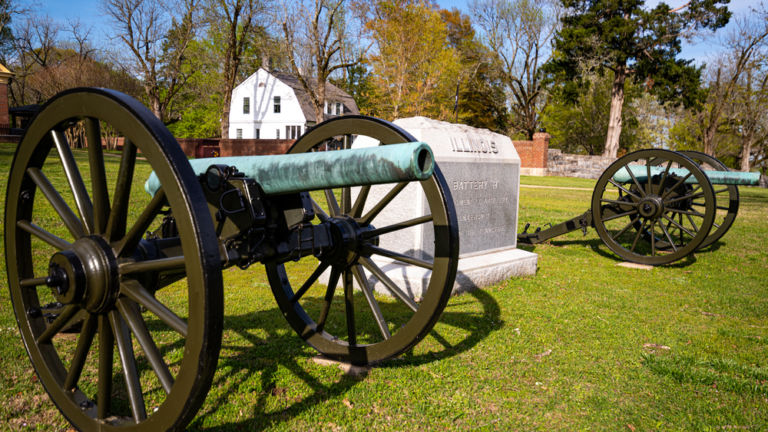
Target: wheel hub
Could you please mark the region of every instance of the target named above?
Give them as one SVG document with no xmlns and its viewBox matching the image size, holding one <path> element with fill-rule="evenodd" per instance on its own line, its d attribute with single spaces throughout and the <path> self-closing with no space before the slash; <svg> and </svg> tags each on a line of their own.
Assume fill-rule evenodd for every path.
<svg viewBox="0 0 768 432">
<path fill-rule="evenodd" d="M 46 281 L 47 285 L 53 289 L 53 293 L 57 300 L 63 304 L 80 304 L 90 312 L 102 312 L 109 309 L 114 304 L 119 286 L 118 267 L 112 249 L 103 238 L 96 236 L 80 238 L 72 245 L 72 249 L 58 252 L 52 256 L 49 262 L 49 275 Z"/>
<path fill-rule="evenodd" d="M 639 203 L 638 208 L 640 215 L 646 218 L 656 219 L 660 217 L 664 210 L 664 206 L 663 201 L 660 196 L 652 195 L 643 198 Z"/>
<path fill-rule="evenodd" d="M 362 250 L 364 245 L 369 244 L 378 245 L 378 237 L 366 239 L 363 233 L 376 229 L 371 224 L 364 227 L 360 226 L 354 218 L 347 216 L 334 217 L 329 219 L 332 229 L 334 247 L 326 257 L 332 262 L 338 265 L 348 266 L 354 264 L 360 255 L 364 254 Z"/>
</svg>

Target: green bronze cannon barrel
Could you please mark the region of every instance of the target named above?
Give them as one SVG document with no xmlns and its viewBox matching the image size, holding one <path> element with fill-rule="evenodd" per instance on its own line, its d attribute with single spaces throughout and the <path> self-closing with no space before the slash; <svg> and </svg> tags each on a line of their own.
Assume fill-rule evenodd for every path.
<svg viewBox="0 0 768 432">
<path fill-rule="evenodd" d="M 751 172 L 718 171 L 710 170 L 703 171 L 707 176 L 712 184 L 723 185 L 757 185 L 759 181 L 760 173 Z M 643 165 L 628 165 L 614 173 L 613 180 L 619 183 L 628 183 L 633 181 L 632 175 L 640 182 L 645 182 L 648 175 L 648 168 Z M 693 175 L 689 175 L 689 170 L 682 168 L 669 168 L 669 174 L 673 174 L 679 177 L 687 177 L 685 183 L 695 183 L 696 179 Z M 663 175 L 665 168 L 658 166 L 650 166 L 650 176 Z"/>
<path fill-rule="evenodd" d="M 434 158 L 429 146 L 421 141 L 401 144 L 344 150 L 284 155 L 227 157 L 194 159 L 189 161 L 195 173 L 199 175 L 205 172 L 210 165 L 219 164 L 234 166 L 248 177 L 255 179 L 260 185 L 266 194 L 281 194 L 313 190 L 429 179 L 434 170 Z M 161 186 L 154 171 L 145 183 L 145 190 L 153 196 Z"/>
</svg>

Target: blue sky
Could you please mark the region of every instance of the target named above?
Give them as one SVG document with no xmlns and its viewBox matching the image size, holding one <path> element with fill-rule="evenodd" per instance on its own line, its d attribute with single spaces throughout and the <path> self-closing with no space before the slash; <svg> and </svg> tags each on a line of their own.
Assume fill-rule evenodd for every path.
<svg viewBox="0 0 768 432">
<path fill-rule="evenodd" d="M 91 38 L 95 41 L 105 41 L 110 38 L 108 20 L 103 15 L 100 0 L 21 0 L 20 3 L 30 4 L 38 11 L 64 23 L 70 20 L 79 19 L 82 24 L 93 28 Z M 709 37 L 691 44 L 684 41 L 682 58 L 693 59 L 698 63 L 705 62 L 709 56 L 718 51 L 720 47 L 717 43 L 717 38 Z M 730 9 L 734 12 L 734 16 L 748 12 L 750 6 L 756 4 L 756 0 L 731 0 Z M 436 0 L 442 8 L 451 8 L 455 7 L 465 12 L 468 10 L 469 1 L 451 0 Z M 688 0 L 665 0 L 670 6 L 675 7 L 686 2 Z M 648 0 L 646 4 L 651 5 L 659 4 L 659 0 Z M 723 34 L 727 32 L 728 26 L 718 33 Z M 95 45 L 105 45 L 100 42 Z"/>
</svg>

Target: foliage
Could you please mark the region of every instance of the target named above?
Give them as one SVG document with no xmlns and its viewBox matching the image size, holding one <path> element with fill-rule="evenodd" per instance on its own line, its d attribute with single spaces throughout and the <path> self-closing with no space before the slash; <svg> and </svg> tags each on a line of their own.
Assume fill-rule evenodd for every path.
<svg viewBox="0 0 768 432">
<path fill-rule="evenodd" d="M 461 123 L 502 133 L 507 133 L 509 117 L 500 71 L 493 62 L 490 50 L 481 43 L 477 36 L 469 16 L 463 14 L 456 9 L 439 11 L 446 25 L 449 45 L 457 51 L 460 63 L 459 80 L 454 110 L 454 119 Z"/>
<path fill-rule="evenodd" d="M 335 85 L 349 94 L 355 101 L 359 111 L 363 115 L 371 115 L 377 110 L 374 101 L 376 89 L 373 80 L 373 75 L 363 62 L 362 62 L 346 68 L 344 76 L 339 78 L 331 78 L 330 81 Z"/>
<path fill-rule="evenodd" d="M 473 15 L 483 33 L 493 67 L 499 74 L 499 78 L 506 95 L 511 114 L 510 118 L 512 133 L 524 134 L 527 139 L 532 139 L 534 133 L 539 129 L 540 115 L 549 97 L 539 69 L 546 61 L 550 53 L 549 44 L 558 24 L 559 9 L 550 1 L 516 0 L 480 0 L 472 2 Z"/>
<path fill-rule="evenodd" d="M 564 98 L 554 98 L 544 110 L 541 123 L 551 136 L 550 147 L 560 149 L 568 153 L 598 155 L 603 153 L 609 121 L 609 114 L 605 107 L 610 106 L 610 91 L 612 83 L 609 78 L 594 72 L 590 74 L 583 74 L 582 78 L 587 84 L 573 96 L 577 99 L 571 101 Z M 622 114 L 625 126 L 622 130 L 621 142 L 622 148 L 630 149 L 640 144 L 639 147 L 648 147 L 647 143 L 641 142 L 639 126 L 632 104 L 628 104 L 629 109 L 624 110 Z M 633 96 L 627 98 L 631 100 L 638 97 L 639 90 L 637 86 L 630 85 L 627 92 Z"/>
<path fill-rule="evenodd" d="M 678 59 L 681 48 L 681 38 L 698 29 L 716 29 L 726 25 L 731 15 L 724 4 L 728 1 L 706 0 L 689 2 L 682 8 L 671 10 L 667 4 L 661 3 L 651 9 L 646 9 L 644 0 L 560 0 L 569 11 L 562 19 L 563 25 L 555 40 L 555 55 L 547 68 L 549 73 L 554 74 L 564 88 L 563 95 L 569 95 L 572 102 L 578 93 L 578 87 L 584 84 L 579 67 L 586 62 L 592 62 L 599 73 L 612 72 L 613 82 L 611 90 L 611 111 L 606 140 L 605 155 L 615 156 L 618 151 L 625 83 L 628 77 L 632 77 L 663 102 L 681 103 L 686 106 L 693 106 L 701 101 L 703 94 L 699 88 L 700 70 L 692 65 L 690 61 Z"/>
<path fill-rule="evenodd" d="M 389 119 L 413 116 L 427 116 L 443 120 L 450 119 L 453 111 L 456 87 L 459 82 L 460 59 L 456 49 L 448 45 L 448 29 L 439 12 L 425 1 L 399 0 L 383 0 L 376 3 L 367 27 L 376 49 L 368 59 L 372 66 L 377 90 L 377 115 Z"/>
</svg>

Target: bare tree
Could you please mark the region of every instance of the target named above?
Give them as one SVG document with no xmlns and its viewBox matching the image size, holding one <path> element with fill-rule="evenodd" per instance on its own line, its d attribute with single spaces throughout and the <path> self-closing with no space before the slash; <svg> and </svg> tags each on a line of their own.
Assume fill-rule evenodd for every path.
<svg viewBox="0 0 768 432">
<path fill-rule="evenodd" d="M 16 74 L 9 91 L 13 105 L 24 105 L 43 102 L 47 97 L 41 91 L 28 83 L 28 78 L 38 69 L 47 67 L 57 43 L 61 29 L 59 25 L 47 16 L 28 15 L 14 28 L 12 52 L 8 60 Z"/>
<path fill-rule="evenodd" d="M 172 1 L 152 0 L 103 0 L 104 9 L 115 25 L 117 37 L 128 52 L 130 70 L 141 78 L 149 106 L 153 113 L 164 122 L 172 121 L 172 104 L 180 89 L 185 85 L 193 71 L 185 67 L 185 55 L 199 27 L 200 0 L 176 0 Z"/>
<path fill-rule="evenodd" d="M 703 151 L 708 154 L 717 155 L 719 134 L 727 125 L 736 122 L 735 116 L 741 116 L 745 111 L 756 107 L 742 106 L 734 111 L 734 103 L 740 85 L 745 79 L 745 73 L 753 74 L 752 69 L 760 63 L 759 59 L 766 54 L 765 51 L 768 46 L 768 23 L 763 19 L 755 19 L 750 16 L 745 16 L 736 19 L 736 27 L 725 39 L 726 51 L 715 59 L 711 67 L 707 71 L 709 77 L 707 81 L 708 91 L 707 99 L 703 108 L 696 113 L 695 117 L 698 125 Z M 752 87 L 752 75 L 750 75 L 748 87 Z M 742 99 L 750 99 L 743 95 Z"/>
<path fill-rule="evenodd" d="M 296 0 L 285 3 L 279 23 L 285 42 L 284 52 L 287 54 L 292 73 L 296 76 L 311 100 L 317 122 L 323 121 L 324 108 L 326 95 L 326 84 L 329 77 L 336 71 L 353 66 L 358 63 L 360 59 L 342 60 L 341 54 L 344 47 L 351 40 L 349 18 L 351 18 L 344 7 L 345 0 Z"/>
<path fill-rule="evenodd" d="M 256 0 L 209 0 L 206 10 L 206 19 L 211 30 L 221 32 L 224 42 L 221 60 L 223 64 L 223 86 L 222 90 L 223 102 L 221 116 L 221 137 L 227 138 L 229 129 L 229 119 L 232 91 L 235 86 L 244 53 L 252 42 L 256 24 L 256 17 L 260 10 L 260 2 Z"/>
<path fill-rule="evenodd" d="M 558 25 L 560 10 L 554 2 L 549 1 L 539 2 L 532 0 L 476 0 L 471 3 L 471 10 L 485 43 L 489 48 L 497 67 L 501 71 L 513 115 L 512 121 L 514 132 L 524 132 L 530 140 L 539 127 L 539 115 L 545 104 L 546 94 L 539 69 L 549 58 L 551 54 L 549 47 Z"/>
</svg>

